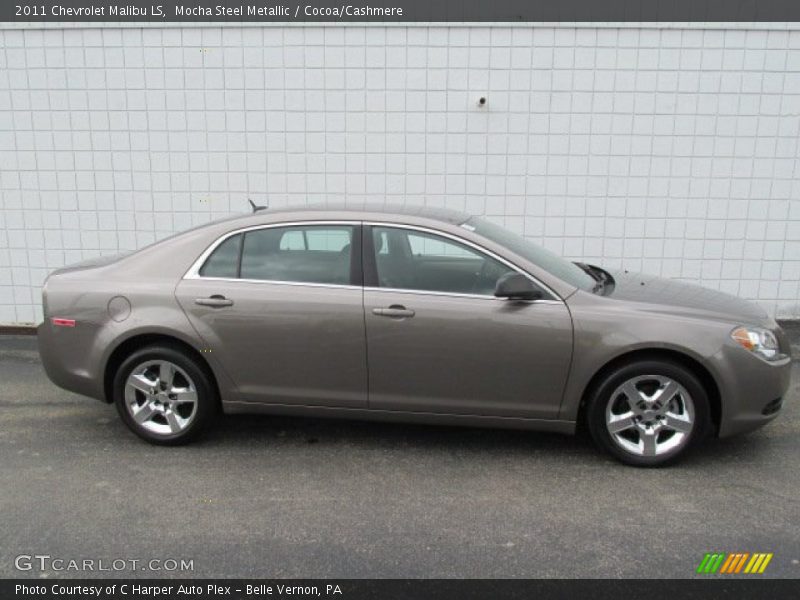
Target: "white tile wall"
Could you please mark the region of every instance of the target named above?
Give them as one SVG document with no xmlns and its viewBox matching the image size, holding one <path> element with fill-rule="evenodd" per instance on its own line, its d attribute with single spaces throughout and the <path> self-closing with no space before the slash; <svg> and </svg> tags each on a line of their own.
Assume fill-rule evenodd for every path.
<svg viewBox="0 0 800 600">
<path fill-rule="evenodd" d="M 800 317 L 800 214 L 798 156 L 800 133 L 800 31 L 738 28 L 406 27 L 248 27 L 0 29 L 0 323 L 40 320 L 39 288 L 48 270 L 85 257 L 139 247 L 177 230 L 246 208 L 246 197 L 275 205 L 325 201 L 388 201 L 444 205 L 486 215 L 568 257 L 695 281 L 758 301 L 778 317 Z"/>
</svg>

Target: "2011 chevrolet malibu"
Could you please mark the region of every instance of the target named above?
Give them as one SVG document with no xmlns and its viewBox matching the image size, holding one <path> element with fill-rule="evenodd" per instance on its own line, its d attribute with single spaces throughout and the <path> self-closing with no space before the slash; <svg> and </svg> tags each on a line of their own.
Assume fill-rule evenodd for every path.
<svg viewBox="0 0 800 600">
<path fill-rule="evenodd" d="M 567 261 L 487 220 L 441 209 L 398 207 L 300 207 L 231 218 L 181 233 L 125 256 L 99 258 L 56 270 L 43 288 L 44 321 L 38 330 L 41 359 L 51 380 L 63 388 L 115 404 L 125 424 L 145 441 L 173 445 L 194 439 L 213 422 L 218 412 L 329 416 L 571 432 L 584 423 L 598 445 L 626 464 L 653 466 L 675 461 L 707 435 L 728 436 L 758 428 L 778 415 L 791 375 L 788 339 L 775 321 L 756 305 L 727 294 L 676 281 Z"/>
</svg>

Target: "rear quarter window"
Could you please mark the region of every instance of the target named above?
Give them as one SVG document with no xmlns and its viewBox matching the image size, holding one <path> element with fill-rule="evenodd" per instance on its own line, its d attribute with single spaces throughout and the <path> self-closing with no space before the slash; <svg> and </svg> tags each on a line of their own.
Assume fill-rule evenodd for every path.
<svg viewBox="0 0 800 600">
<path fill-rule="evenodd" d="M 238 270 L 240 250 L 243 234 L 237 234 L 223 241 L 211 254 L 200 269 L 199 274 L 204 277 L 234 278 L 238 278 Z"/>
</svg>

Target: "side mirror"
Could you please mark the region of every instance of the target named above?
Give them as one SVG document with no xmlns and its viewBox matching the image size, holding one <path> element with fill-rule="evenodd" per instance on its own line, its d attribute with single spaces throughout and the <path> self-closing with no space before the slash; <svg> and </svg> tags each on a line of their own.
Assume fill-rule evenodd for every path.
<svg viewBox="0 0 800 600">
<path fill-rule="evenodd" d="M 506 298 L 512 300 L 521 300 L 532 301 L 542 298 L 542 293 L 534 285 L 529 278 L 517 272 L 510 272 L 501 277 L 497 282 L 494 296 L 501 298 Z"/>
</svg>

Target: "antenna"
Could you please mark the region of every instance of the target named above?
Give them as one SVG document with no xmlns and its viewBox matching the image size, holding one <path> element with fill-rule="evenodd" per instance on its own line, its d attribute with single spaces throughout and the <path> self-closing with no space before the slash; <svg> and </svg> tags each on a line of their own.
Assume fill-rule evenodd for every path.
<svg viewBox="0 0 800 600">
<path fill-rule="evenodd" d="M 252 208 L 253 213 L 255 213 L 261 210 L 265 210 L 269 208 L 267 205 L 262 206 L 258 206 L 249 198 L 248 197 L 248 201 Z"/>
</svg>

